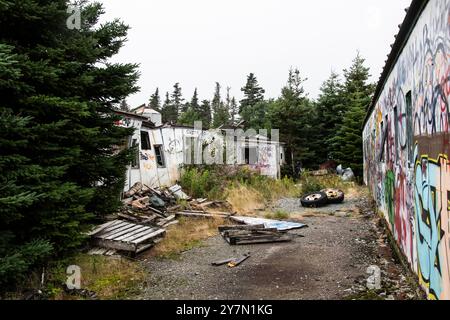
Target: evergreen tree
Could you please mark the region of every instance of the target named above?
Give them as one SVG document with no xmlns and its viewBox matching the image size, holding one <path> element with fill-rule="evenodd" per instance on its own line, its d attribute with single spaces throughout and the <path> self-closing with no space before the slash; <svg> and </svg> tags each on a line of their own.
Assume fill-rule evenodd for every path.
<svg viewBox="0 0 450 320">
<path fill-rule="evenodd" d="M 282 94 L 280 98 L 269 106 L 269 116 L 271 128 L 280 130 L 280 138 L 286 145 L 286 153 L 290 156 L 286 160 L 291 167 L 292 173 L 294 173 L 296 163 L 300 161 L 305 167 L 314 162 L 314 154 L 315 146 L 311 143 L 310 138 L 315 132 L 311 119 L 313 112 L 313 106 L 304 91 L 303 84 L 306 79 L 301 78 L 299 70 L 290 70 L 287 84 L 282 90 Z"/>
<path fill-rule="evenodd" d="M 229 119 L 228 109 L 226 107 L 224 103 L 221 98 L 221 94 L 220 92 L 221 88 L 220 84 L 216 81 L 216 85 L 214 97 L 212 101 L 213 119 L 213 128 L 217 128 L 228 123 Z"/>
<path fill-rule="evenodd" d="M 151 95 L 149 102 L 149 107 L 156 111 L 161 112 L 161 100 L 159 94 L 159 88 L 156 88 L 156 89 L 155 93 Z"/>
<path fill-rule="evenodd" d="M 236 125 L 238 120 L 238 106 L 235 97 L 234 97 L 231 99 L 229 111 L 230 117 L 230 124 L 232 125 Z"/>
<path fill-rule="evenodd" d="M 127 103 L 126 99 L 123 99 L 120 104 L 119 109 L 119 110 L 127 112 L 131 111 L 130 110 L 130 108 L 128 104 Z"/>
<path fill-rule="evenodd" d="M 317 128 L 316 133 L 313 138 L 316 144 L 316 160 L 318 165 L 327 161 L 330 160 L 332 151 L 330 147 L 330 139 L 334 138 L 342 123 L 345 112 L 345 105 L 343 87 L 338 74 L 332 72 L 329 78 L 321 85 L 319 98 L 316 103 L 315 127 Z"/>
<path fill-rule="evenodd" d="M 130 160 L 129 151 L 118 151 L 117 146 L 124 145 L 132 130 L 114 125 L 121 118 L 113 112 L 115 107 L 130 94 L 136 92 L 137 65 L 104 63 L 118 52 L 126 38 L 128 27 L 118 20 L 98 26 L 98 20 L 104 9 L 97 3 L 84 5 L 81 14 L 83 18 L 81 30 L 71 30 L 66 26 L 68 1 L 61 0 L 33 2 L 4 0 L 0 6 L 0 96 L 0 149 L 2 153 L 0 166 L 0 284 L 16 280 L 33 265 L 52 254 L 62 254 L 80 245 L 85 239 L 82 232 L 86 230 L 94 217 L 114 212 L 120 204 L 119 195 L 123 187 L 126 167 Z"/>
<path fill-rule="evenodd" d="M 363 159 L 362 128 L 367 108 L 370 103 L 374 90 L 374 85 L 369 83 L 369 68 L 364 66 L 365 60 L 358 54 L 349 70 L 344 70 L 345 79 L 344 92 L 344 99 L 346 106 L 346 111 L 342 123 L 335 137 L 330 139 L 332 149 L 331 153 L 333 158 L 340 162 L 343 166 L 352 168 L 356 175 L 360 176 L 363 172 Z"/>
<path fill-rule="evenodd" d="M 243 119 L 247 122 L 251 122 L 252 121 L 251 117 L 254 112 L 253 107 L 258 103 L 264 101 L 264 96 L 265 90 L 259 86 L 256 76 L 251 72 L 247 78 L 246 84 L 241 90 L 244 94 L 244 98 L 240 102 L 240 106 L 239 113 Z"/>
<path fill-rule="evenodd" d="M 195 89 L 194 94 L 191 100 L 187 105 L 187 110 L 181 114 L 178 122 L 179 124 L 188 125 L 194 125 L 195 120 L 196 121 L 200 121 L 201 119 L 201 110 L 200 108 L 198 96 L 197 89 Z"/>
<path fill-rule="evenodd" d="M 203 127 L 203 128 L 208 129 L 211 127 L 212 121 L 212 116 L 211 103 L 207 100 L 203 100 L 200 106 L 200 120 L 202 121 Z"/>
<path fill-rule="evenodd" d="M 162 121 L 165 123 L 173 122 L 177 122 L 178 116 L 177 108 L 176 107 L 173 102 L 170 98 L 168 92 L 166 92 L 166 96 L 161 112 L 162 117 Z"/>
<path fill-rule="evenodd" d="M 185 111 L 186 111 L 186 106 L 183 102 L 184 100 L 182 97 L 182 91 L 180 86 L 177 82 L 174 86 L 174 90 L 172 94 L 171 95 L 171 100 L 173 105 L 174 111 L 173 109 L 174 115 L 176 110 L 176 119 L 173 121 L 177 121 L 178 115 Z"/>
</svg>

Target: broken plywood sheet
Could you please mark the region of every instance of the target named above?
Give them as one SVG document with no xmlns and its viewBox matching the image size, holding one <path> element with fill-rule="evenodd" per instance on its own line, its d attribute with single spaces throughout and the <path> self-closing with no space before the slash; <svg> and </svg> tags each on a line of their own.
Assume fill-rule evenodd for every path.
<svg viewBox="0 0 450 320">
<path fill-rule="evenodd" d="M 298 223 L 276 220 L 252 217 L 236 216 L 229 217 L 234 221 L 248 225 L 259 225 L 263 224 L 267 228 L 273 228 L 279 231 L 285 231 L 304 228 L 308 225 Z"/>
</svg>

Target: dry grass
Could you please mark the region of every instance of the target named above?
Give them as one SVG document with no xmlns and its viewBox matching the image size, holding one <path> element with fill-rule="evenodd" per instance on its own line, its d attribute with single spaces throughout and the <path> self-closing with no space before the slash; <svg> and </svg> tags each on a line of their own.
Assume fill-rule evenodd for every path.
<svg viewBox="0 0 450 320">
<path fill-rule="evenodd" d="M 251 214 L 258 210 L 262 210 L 265 208 L 266 204 L 264 197 L 258 192 L 254 189 L 250 187 L 243 185 L 234 186 L 227 191 L 227 200 L 231 205 L 234 211 L 240 214 Z"/>
<path fill-rule="evenodd" d="M 122 299 L 132 295 L 137 294 L 145 283 L 146 275 L 145 271 L 140 267 L 138 263 L 119 257 L 92 256 L 84 254 L 80 254 L 73 259 L 70 263 L 74 265 L 78 265 L 81 269 L 81 283 L 82 289 L 86 289 L 95 292 L 99 299 L 106 300 Z M 78 299 L 81 297 L 70 296 L 62 291 L 56 290 L 54 297 L 55 300 Z M 66 277 L 65 270 L 58 270 L 60 271 L 52 276 L 55 280 Z"/>
<path fill-rule="evenodd" d="M 97 299 L 108 300 L 123 299 L 137 295 L 143 289 L 147 275 L 138 262 L 132 261 L 119 257 L 92 256 L 85 254 L 77 254 L 76 256 L 53 262 L 45 269 L 45 281 L 43 286 L 41 286 L 41 273 L 37 271 L 32 273 L 28 278 L 18 285 L 15 291 L 6 293 L 5 298 L 14 300 L 23 299 L 29 292 L 39 290 L 43 291 L 43 297 L 50 300 L 79 300 L 88 299 L 88 297 L 79 295 L 79 290 L 69 294 L 65 289 L 67 277 L 66 271 L 68 266 L 73 265 L 79 266 L 81 270 L 81 289 L 96 293 Z"/>
<path fill-rule="evenodd" d="M 218 226 L 228 224 L 227 220 L 220 218 L 213 219 L 191 218 L 181 218 L 179 223 L 168 228 L 166 237 L 151 250 L 150 254 L 157 257 L 173 259 L 178 258 L 180 253 L 193 249 L 202 245 L 202 241 L 214 236 L 218 235 Z"/>
</svg>

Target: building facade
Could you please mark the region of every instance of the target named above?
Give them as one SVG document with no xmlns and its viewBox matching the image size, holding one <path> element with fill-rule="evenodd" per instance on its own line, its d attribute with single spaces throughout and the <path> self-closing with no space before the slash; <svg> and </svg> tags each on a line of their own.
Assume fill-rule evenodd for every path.
<svg viewBox="0 0 450 320">
<path fill-rule="evenodd" d="M 429 299 L 450 299 L 450 136 L 449 132 L 450 112 L 449 106 L 450 84 L 450 0 L 440 0 L 420 1 L 414 0 L 409 9 L 392 49 L 365 122 L 363 135 L 364 143 L 364 160 L 365 182 L 369 187 L 376 201 L 378 209 L 382 212 L 401 250 L 407 259 L 411 268 L 418 276 L 421 286 L 426 290 Z"/>
<path fill-rule="evenodd" d="M 133 163 L 128 167 L 125 187 L 126 191 L 138 181 L 150 187 L 167 186 L 169 187 L 177 183 L 180 177 L 184 165 L 219 164 L 238 166 L 245 166 L 258 173 L 275 179 L 280 178 L 284 155 L 284 149 L 282 144 L 276 141 L 269 141 L 266 137 L 258 135 L 246 137 L 239 134 L 227 135 L 227 130 L 205 130 L 187 126 L 173 125 L 154 125 L 160 118 L 154 111 L 139 109 L 139 114 L 117 111 L 123 118 L 116 124 L 118 125 L 135 129 L 133 135 L 129 137 L 128 146 L 135 146 L 137 151 Z M 223 151 L 226 145 L 226 152 Z"/>
</svg>

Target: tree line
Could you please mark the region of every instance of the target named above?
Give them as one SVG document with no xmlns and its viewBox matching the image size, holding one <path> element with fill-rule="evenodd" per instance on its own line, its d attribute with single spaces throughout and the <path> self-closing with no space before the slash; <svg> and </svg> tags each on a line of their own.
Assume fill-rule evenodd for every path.
<svg viewBox="0 0 450 320">
<path fill-rule="evenodd" d="M 166 92 L 164 101 L 162 101 L 158 88 L 150 97 L 148 105 L 162 114 L 163 122 L 184 125 L 193 125 L 195 121 L 202 121 L 204 128 L 217 128 L 223 126 L 234 126 L 241 122 L 245 129 L 279 129 L 281 141 L 285 143 L 288 155 L 286 173 L 293 176 L 297 163 L 306 168 L 316 169 L 319 165 L 331 160 L 352 168 L 358 176 L 362 174 L 362 127 L 367 107 L 370 103 L 375 86 L 369 82 L 369 68 L 365 67 L 363 57 L 358 53 L 349 69 L 343 70 L 343 77 L 336 72 L 332 72 L 322 85 L 317 100 L 310 99 L 302 84 L 308 79 L 303 77 L 298 69 L 289 70 L 287 81 L 278 98 L 265 98 L 265 91 L 260 85 L 254 72 L 248 75 L 245 85 L 241 89 L 244 98 L 238 103 L 230 94 L 230 87 L 226 88 L 225 98 L 222 97 L 222 86 L 217 81 L 212 99 L 199 101 L 197 88 L 189 102 L 183 98 L 182 89 L 179 83 L 174 84 L 172 93 Z M 123 102 L 122 109 L 129 110 L 127 104 Z"/>
</svg>

